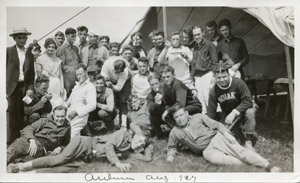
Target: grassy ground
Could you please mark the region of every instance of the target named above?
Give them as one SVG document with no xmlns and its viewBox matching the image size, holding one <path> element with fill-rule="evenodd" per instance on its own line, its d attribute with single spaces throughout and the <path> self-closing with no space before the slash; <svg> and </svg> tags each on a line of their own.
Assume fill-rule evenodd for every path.
<svg viewBox="0 0 300 183">
<path fill-rule="evenodd" d="M 132 169 L 128 172 L 264 172 L 264 169 L 255 167 L 249 165 L 235 166 L 219 166 L 209 163 L 201 156 L 196 155 L 189 151 L 180 153 L 175 158 L 174 162 L 170 163 L 166 161 L 167 145 L 167 139 L 154 141 L 154 154 L 153 161 L 148 163 L 132 159 L 123 160 L 122 162 L 126 162 L 131 163 Z M 257 118 L 257 125 L 256 129 L 258 136 L 258 140 L 255 146 L 256 152 L 282 168 L 283 172 L 293 172 L 293 132 L 292 125 L 288 124 L 282 125 L 278 119 L 271 116 L 266 120 L 263 117 L 263 104 L 259 104 L 260 108 Z M 84 165 L 73 171 L 77 173 L 98 172 L 121 172 L 118 168 L 109 164 L 106 160 L 103 160 Z"/>
</svg>

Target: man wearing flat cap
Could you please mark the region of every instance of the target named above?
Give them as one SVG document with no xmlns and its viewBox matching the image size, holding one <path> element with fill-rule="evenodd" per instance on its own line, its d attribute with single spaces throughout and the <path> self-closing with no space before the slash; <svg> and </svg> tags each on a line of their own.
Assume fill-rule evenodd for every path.
<svg viewBox="0 0 300 183">
<path fill-rule="evenodd" d="M 8 102 L 7 113 L 7 144 L 11 144 L 14 140 L 20 136 L 20 130 L 27 124 L 24 124 L 24 104 L 22 100 L 28 88 L 33 86 L 34 82 L 35 73 L 34 72 L 34 58 L 32 53 L 25 48 L 27 37 L 32 34 L 26 30 L 26 27 L 15 29 L 13 31 L 9 36 L 13 38 L 16 43 L 13 47 L 7 47 L 6 62 L 6 97 Z"/>
<path fill-rule="evenodd" d="M 88 31 L 88 34 L 89 42 L 87 46 L 83 47 L 81 50 L 80 56 L 82 61 L 87 67 L 87 71 L 95 71 L 98 73 L 99 73 L 104 62 L 108 58 L 109 54 L 108 50 L 103 46 L 99 47 L 97 42 L 99 35 L 96 30 L 92 29 Z"/>
</svg>

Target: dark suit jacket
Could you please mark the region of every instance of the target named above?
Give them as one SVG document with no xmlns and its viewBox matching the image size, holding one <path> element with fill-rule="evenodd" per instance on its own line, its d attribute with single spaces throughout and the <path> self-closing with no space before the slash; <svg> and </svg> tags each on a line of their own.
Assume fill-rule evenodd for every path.
<svg viewBox="0 0 300 183">
<path fill-rule="evenodd" d="M 7 55 L 6 64 L 6 94 L 8 98 L 11 94 L 12 94 L 16 87 L 18 82 L 19 74 L 19 60 L 16 45 L 12 47 L 7 47 L 7 52 L 6 57 Z M 23 64 L 24 80 L 24 86 L 25 92 L 29 86 L 34 84 L 35 73 L 34 70 L 34 58 L 31 52 L 26 52 L 24 66 Z"/>
</svg>

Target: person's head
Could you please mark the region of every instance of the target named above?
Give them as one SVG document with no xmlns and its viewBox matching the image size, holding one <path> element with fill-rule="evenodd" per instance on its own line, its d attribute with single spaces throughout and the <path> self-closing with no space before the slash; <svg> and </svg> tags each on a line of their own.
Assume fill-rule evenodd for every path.
<svg viewBox="0 0 300 183">
<path fill-rule="evenodd" d="M 141 132 L 143 133 L 135 134 L 133 137 L 131 141 L 131 149 L 132 149 L 136 152 L 143 152 L 146 145 L 147 145 L 150 138 L 150 134 L 146 132 Z"/>
<path fill-rule="evenodd" d="M 140 57 L 138 60 L 138 64 L 137 66 L 140 74 L 142 75 L 146 75 L 148 73 L 149 61 L 146 57 Z"/>
<path fill-rule="evenodd" d="M 225 38 L 229 38 L 231 34 L 231 24 L 230 20 L 226 19 L 222 19 L 222 21 L 221 19 L 218 25 L 218 29 L 219 27 L 220 32 L 223 36 Z"/>
<path fill-rule="evenodd" d="M 99 39 L 99 44 L 102 46 L 108 47 L 109 42 L 110 40 L 109 36 L 105 35 L 104 36 L 100 36 Z"/>
<path fill-rule="evenodd" d="M 34 57 L 35 61 L 36 59 L 36 58 L 40 56 L 41 52 L 41 47 L 38 43 L 37 40 L 33 40 L 33 42 L 29 44 L 28 49 L 27 51 L 32 53 Z"/>
<path fill-rule="evenodd" d="M 140 107 L 140 100 L 136 94 L 133 94 L 130 98 L 129 100 L 131 108 L 131 109 L 135 111 L 139 109 Z"/>
<path fill-rule="evenodd" d="M 99 43 L 97 42 L 98 40 L 98 34 L 96 30 L 90 30 L 88 33 L 89 43 L 95 45 Z"/>
<path fill-rule="evenodd" d="M 179 32 L 173 32 L 171 35 L 171 43 L 172 47 L 176 48 L 180 47 L 180 39 L 181 37 Z"/>
<path fill-rule="evenodd" d="M 106 81 L 104 77 L 105 76 L 99 75 L 97 76 L 96 76 L 94 84 L 96 88 L 97 92 L 101 92 L 105 90 L 106 86 Z"/>
<path fill-rule="evenodd" d="M 28 30 L 24 27 L 21 28 L 15 29 L 12 31 L 14 32 L 9 35 L 9 36 L 13 37 L 14 41 L 16 42 L 16 46 L 19 48 L 24 48 L 24 46 L 25 46 L 29 35 L 31 35 L 31 33 L 27 31 Z"/>
<path fill-rule="evenodd" d="M 45 75 L 40 75 L 36 80 L 36 85 L 35 83 L 36 89 L 40 94 L 44 95 L 48 92 L 49 84 L 49 77 Z"/>
<path fill-rule="evenodd" d="M 113 43 L 109 44 L 110 54 L 112 56 L 119 56 L 120 47 L 120 43 L 115 42 L 111 42 Z"/>
<path fill-rule="evenodd" d="M 54 54 L 56 49 L 57 49 L 57 47 L 56 43 L 53 38 L 47 38 L 45 41 L 44 48 L 46 49 L 46 53 L 49 55 L 53 55 Z"/>
<path fill-rule="evenodd" d="M 148 37 L 151 41 L 154 47 L 155 45 L 156 47 L 156 39 L 154 37 L 154 31 L 153 31 L 149 33 Z"/>
<path fill-rule="evenodd" d="M 55 33 L 55 41 L 56 39 L 57 46 L 61 46 L 64 42 L 65 40 L 65 36 L 63 32 L 59 31 Z"/>
<path fill-rule="evenodd" d="M 77 33 L 75 29 L 73 28 L 67 28 L 65 31 L 66 39 L 69 44 L 73 45 L 76 40 L 76 33 Z"/>
<path fill-rule="evenodd" d="M 88 28 L 84 26 L 80 26 L 76 28 L 78 29 L 77 30 L 80 43 L 81 42 L 86 42 L 86 38 L 88 33 Z"/>
<path fill-rule="evenodd" d="M 130 61 L 132 59 L 133 55 L 133 50 L 132 46 L 128 45 L 126 45 L 123 47 L 122 54 L 123 58 L 127 60 L 128 61 Z"/>
<path fill-rule="evenodd" d="M 132 34 L 131 37 L 132 45 L 135 46 L 140 46 L 142 42 L 142 36 L 140 32 L 136 32 Z"/>
<path fill-rule="evenodd" d="M 124 72 L 125 68 L 126 68 L 126 64 L 124 60 L 118 59 L 114 62 L 114 72 L 117 74 Z"/>
<path fill-rule="evenodd" d="M 193 30 L 193 32 L 194 40 L 198 43 L 200 43 L 203 39 L 204 31 L 203 33 L 203 28 L 200 27 L 202 26 L 195 26 Z"/>
<path fill-rule="evenodd" d="M 162 31 L 157 30 L 153 32 L 156 46 L 159 46 L 157 47 L 164 45 L 164 32 Z"/>
<path fill-rule="evenodd" d="M 82 63 L 78 65 L 75 72 L 76 76 L 77 79 L 79 83 L 83 83 L 84 82 L 88 79 L 87 72 L 87 67 Z"/>
<path fill-rule="evenodd" d="M 181 44 L 184 45 L 188 45 L 193 39 L 193 27 L 191 26 L 189 26 L 187 27 L 181 31 Z"/>
<path fill-rule="evenodd" d="M 189 119 L 189 114 L 187 110 L 186 112 L 186 110 L 180 103 L 176 103 L 178 104 L 173 105 L 169 112 L 170 112 L 170 113 L 175 121 L 177 126 L 183 128 L 184 126 L 185 128 L 187 124 Z"/>
<path fill-rule="evenodd" d="M 229 71 L 228 69 L 230 68 L 228 64 L 225 62 L 220 62 L 217 66 L 213 71 L 214 71 L 214 75 L 216 79 L 216 83 L 220 86 L 222 87 L 226 87 L 229 86 L 230 82 L 230 76 Z"/>
<path fill-rule="evenodd" d="M 217 25 L 215 21 L 210 21 L 206 23 L 206 32 L 212 37 L 216 36 L 217 32 Z"/>
<path fill-rule="evenodd" d="M 150 85 L 152 91 L 154 91 L 156 93 L 161 93 L 162 87 L 160 82 L 160 78 L 159 75 L 152 75 L 148 76 L 148 81 Z"/>
<path fill-rule="evenodd" d="M 58 126 L 62 126 L 65 122 L 66 118 L 67 109 L 66 107 L 62 105 L 57 105 L 59 106 L 54 107 L 53 112 L 53 119 L 54 123 Z"/>
<path fill-rule="evenodd" d="M 169 85 L 174 80 L 175 76 L 174 72 L 174 68 L 170 66 L 165 66 L 163 69 L 162 76 L 162 80 L 163 78 L 164 83 Z"/>
</svg>

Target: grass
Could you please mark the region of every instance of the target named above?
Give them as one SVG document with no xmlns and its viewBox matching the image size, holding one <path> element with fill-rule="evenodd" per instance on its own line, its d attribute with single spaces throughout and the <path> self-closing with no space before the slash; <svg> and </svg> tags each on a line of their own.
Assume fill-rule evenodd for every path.
<svg viewBox="0 0 300 183">
<path fill-rule="evenodd" d="M 194 154 L 189 151 L 185 151 L 178 154 L 172 163 L 166 161 L 167 147 L 167 139 L 154 140 L 154 153 L 152 162 L 144 162 L 132 159 L 121 160 L 124 163 L 130 163 L 132 167 L 129 172 L 264 172 L 264 169 L 245 164 L 240 166 L 225 166 L 215 165 L 208 162 L 201 156 Z M 274 164 L 281 167 L 284 172 L 293 172 L 293 146 L 293 130 L 292 125 L 283 125 L 277 120 L 273 120 L 271 117 L 266 120 L 262 117 L 263 113 L 263 104 L 258 104 L 261 106 L 257 117 L 257 125 L 256 129 L 258 136 L 258 140 L 254 148 L 255 148 L 256 152 L 267 159 Z M 85 164 L 72 172 L 78 173 L 97 172 L 102 173 L 115 172 L 121 172 L 118 168 L 109 164 L 107 160 L 95 161 L 89 164 Z"/>
</svg>

